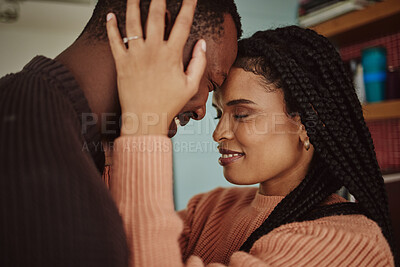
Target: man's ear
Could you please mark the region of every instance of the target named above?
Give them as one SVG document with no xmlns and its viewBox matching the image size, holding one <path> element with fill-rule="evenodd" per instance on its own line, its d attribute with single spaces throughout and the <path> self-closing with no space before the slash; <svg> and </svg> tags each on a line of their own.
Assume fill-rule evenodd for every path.
<svg viewBox="0 0 400 267">
<path fill-rule="evenodd" d="M 173 27 L 172 19 L 171 14 L 169 10 L 166 10 L 165 17 L 165 25 L 164 36 L 164 40 L 168 40 L 170 34 Z"/>
</svg>

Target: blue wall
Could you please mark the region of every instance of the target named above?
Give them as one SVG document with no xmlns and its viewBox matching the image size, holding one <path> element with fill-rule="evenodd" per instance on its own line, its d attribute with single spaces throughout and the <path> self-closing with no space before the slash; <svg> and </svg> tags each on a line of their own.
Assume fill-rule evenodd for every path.
<svg viewBox="0 0 400 267">
<path fill-rule="evenodd" d="M 217 144 L 212 140 L 212 133 L 214 130 L 217 122 L 213 119 L 216 115 L 214 109 L 211 105 L 212 94 L 210 94 L 207 104 L 207 116 L 201 121 L 192 121 L 183 128 L 179 128 L 177 136 L 173 138 L 174 152 L 174 179 L 175 201 L 177 210 L 183 209 L 190 198 L 196 194 L 208 191 L 219 186 L 233 186 L 225 180 L 222 172 L 222 168 L 217 161 L 219 157 L 216 147 Z M 244 33 L 243 37 L 248 37 L 258 30 L 262 30 L 286 25 L 297 24 L 296 20 L 297 0 L 236 0 L 239 12 L 242 17 L 242 21 Z"/>
<path fill-rule="evenodd" d="M 235 0 L 240 16 L 241 14 L 244 33 L 244 37 L 248 37 L 252 34 L 259 30 L 263 30 L 283 26 L 297 24 L 297 8 L 298 0 Z"/>
</svg>

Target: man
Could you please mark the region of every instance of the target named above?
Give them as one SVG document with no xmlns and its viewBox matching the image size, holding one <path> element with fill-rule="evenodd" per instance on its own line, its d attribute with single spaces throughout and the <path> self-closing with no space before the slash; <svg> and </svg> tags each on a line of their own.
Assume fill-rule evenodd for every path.
<svg viewBox="0 0 400 267">
<path fill-rule="evenodd" d="M 108 125 L 116 125 L 118 116 L 113 116 L 115 121 L 109 121 L 110 115 L 119 114 L 120 110 L 118 99 L 115 66 L 107 38 L 105 23 L 106 14 L 111 11 L 117 15 L 121 32 L 125 37 L 126 0 L 99 0 L 92 17 L 79 38 L 54 60 L 43 57 L 35 57 L 21 72 L 3 77 L 0 81 L 0 149 L 2 168 L 0 180 L 0 202 L 2 218 L 0 224 L 0 266 L 126 266 L 128 262 L 128 251 L 122 221 L 107 189 L 99 177 L 104 167 L 104 154 L 101 148 L 101 139 L 115 138 L 115 132 L 109 130 Z M 181 124 L 185 125 L 190 118 L 199 119 L 204 118 L 207 95 L 214 87 L 222 84 L 236 56 L 237 39 L 241 36 L 240 19 L 232 0 L 199 0 L 191 34 L 184 50 L 184 65 L 188 64 L 194 44 L 202 37 L 207 43 L 207 66 L 197 94 L 191 99 L 177 116 L 181 119 Z M 167 6 L 165 35 L 168 36 L 179 10 L 181 1 L 172 1 Z M 142 20 L 146 21 L 149 0 L 142 2 Z M 176 126 L 171 124 L 170 136 L 176 133 Z"/>
</svg>

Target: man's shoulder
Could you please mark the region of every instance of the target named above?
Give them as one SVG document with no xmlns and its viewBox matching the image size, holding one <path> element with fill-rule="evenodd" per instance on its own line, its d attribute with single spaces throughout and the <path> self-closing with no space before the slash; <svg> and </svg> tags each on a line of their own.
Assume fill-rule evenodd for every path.
<svg viewBox="0 0 400 267">
<path fill-rule="evenodd" d="M 14 93 L 22 91 L 39 90 L 43 90 L 48 89 L 56 84 L 51 80 L 55 81 L 51 76 L 49 72 L 38 63 L 42 62 L 52 62 L 52 60 L 41 56 L 37 56 L 24 66 L 20 71 L 8 74 L 0 78 L 0 93 L 9 92 L 8 96 L 9 98 L 14 91 Z"/>
<path fill-rule="evenodd" d="M 75 113 L 90 112 L 88 104 L 83 92 L 70 71 L 58 61 L 42 56 L 36 56 L 30 62 L 25 65 L 21 71 L 9 74 L 0 79 L 0 101 L 17 104 L 17 103 L 39 105 L 45 109 L 50 106 L 54 107 L 54 103 L 58 103 L 57 110 L 63 110 L 62 115 L 70 114 L 75 116 Z"/>
<path fill-rule="evenodd" d="M 45 109 L 49 105 L 54 105 L 55 101 L 59 103 L 59 108 L 65 108 L 69 110 L 70 102 L 59 89 L 59 87 L 55 81 L 43 75 L 25 70 L 21 70 L 20 72 L 9 74 L 1 78 L 0 79 L 0 102 L 7 103 L 12 107 L 19 104 L 25 106 L 26 108 L 20 111 L 27 111 L 28 105 L 33 105 L 37 106 L 39 105 Z"/>
<path fill-rule="evenodd" d="M 49 75 L 39 69 L 32 70 L 25 68 L 18 72 L 6 75 L 0 79 L 0 116 L 5 118 L 2 125 L 9 127 L 16 122 L 20 122 L 25 125 L 29 121 L 37 121 L 36 127 L 44 127 L 44 125 L 57 123 L 61 121 L 63 122 L 62 126 L 75 129 L 79 129 L 79 120 L 77 120 L 77 115 L 75 111 L 74 104 L 62 91 L 58 82 Z M 26 125 L 25 130 L 28 128 Z M 20 127 L 18 130 L 22 130 Z"/>
</svg>

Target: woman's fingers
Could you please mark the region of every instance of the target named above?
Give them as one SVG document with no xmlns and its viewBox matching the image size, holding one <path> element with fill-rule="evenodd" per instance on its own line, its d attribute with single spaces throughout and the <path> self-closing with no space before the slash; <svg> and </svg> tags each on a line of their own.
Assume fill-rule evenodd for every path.
<svg viewBox="0 0 400 267">
<path fill-rule="evenodd" d="M 176 20 L 172 30 L 169 38 L 168 43 L 171 47 L 176 47 L 181 52 L 189 36 L 193 20 L 195 9 L 197 2 L 197 0 L 184 0 L 181 7 L 179 14 Z"/>
<path fill-rule="evenodd" d="M 126 24 L 126 31 L 127 37 L 129 37 L 138 36 L 143 37 L 143 32 L 141 24 L 140 5 L 140 0 L 128 0 L 127 3 Z M 142 43 L 144 39 L 138 38 L 140 39 L 135 40 L 136 43 Z"/>
<path fill-rule="evenodd" d="M 195 94 L 198 88 L 204 72 L 206 67 L 206 44 L 205 40 L 199 40 L 196 44 L 194 48 L 191 61 L 190 61 L 186 71 L 187 80 L 187 84 L 189 88 L 189 90 L 193 90 L 193 94 Z"/>
<path fill-rule="evenodd" d="M 175 23 L 170 41 L 164 43 L 166 0 L 152 0 L 150 4 L 146 34 L 146 40 L 135 38 L 136 35 L 142 37 L 143 31 L 141 25 L 139 0 L 127 0 L 126 29 L 127 37 L 131 46 L 127 49 L 120 35 L 117 23 L 117 19 L 114 14 L 107 15 L 107 32 L 118 75 L 118 93 L 121 107 L 122 115 L 132 113 L 139 115 L 152 113 L 161 115 L 166 114 L 173 116 L 178 113 L 189 99 L 196 93 L 206 65 L 205 46 L 205 40 L 199 41 L 194 48 L 191 60 L 186 71 L 183 73 L 182 62 L 182 56 L 183 48 L 189 36 L 196 4 L 196 0 L 184 0 L 179 14 Z M 154 129 L 160 134 L 166 134 L 168 130 L 168 124 L 157 123 Z M 147 121 L 141 121 L 140 125 L 145 125 Z M 172 117 L 167 119 L 171 121 Z M 126 125 L 126 121 L 122 126 Z"/>
<path fill-rule="evenodd" d="M 148 41 L 158 43 L 162 42 L 164 40 L 165 24 L 166 4 L 166 0 L 152 0 L 150 5 L 148 19 L 147 24 L 146 41 Z"/>
<path fill-rule="evenodd" d="M 125 46 L 122 40 L 118 29 L 116 16 L 112 13 L 107 14 L 107 23 L 106 25 L 107 29 L 107 33 L 112 53 L 115 59 L 118 59 L 125 54 L 126 50 Z"/>
</svg>

